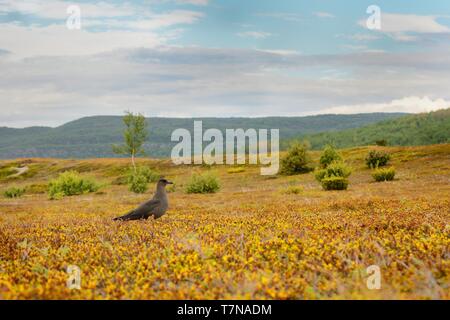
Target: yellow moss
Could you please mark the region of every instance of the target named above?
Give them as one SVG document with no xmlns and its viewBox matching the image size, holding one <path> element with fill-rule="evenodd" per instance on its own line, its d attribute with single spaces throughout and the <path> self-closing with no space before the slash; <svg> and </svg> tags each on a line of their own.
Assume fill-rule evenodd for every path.
<svg viewBox="0 0 450 320">
<path fill-rule="evenodd" d="M 171 206 L 168 214 L 159 220 L 115 223 L 112 218 L 131 209 L 152 194 L 134 195 L 121 186 L 108 186 L 105 194 L 74 197 L 51 202 L 45 195 L 36 194 L 19 199 L 12 206 L 9 199 L 0 199 L 0 299 L 300 299 L 449 299 L 450 263 L 448 258 L 450 209 L 449 172 L 438 170 L 448 164 L 450 151 L 447 145 L 443 145 L 444 152 L 439 152 L 436 146 L 412 148 L 390 148 L 394 163 L 397 153 L 425 154 L 428 171 L 422 173 L 423 163 L 420 157 L 412 156 L 404 166 L 399 160 L 395 165 L 402 174 L 420 173 L 422 179 L 381 184 L 371 183 L 370 171 L 359 165 L 350 180 L 351 189 L 342 193 L 324 192 L 311 174 L 295 177 L 295 182 L 305 187 L 297 197 L 279 193 L 292 181 L 286 176 L 270 181 L 258 175 L 258 170 L 248 170 L 237 175 L 229 175 L 226 166 L 216 168 L 223 181 L 223 191 L 213 195 L 190 195 L 178 192 L 169 194 Z M 101 177 L 107 172 L 113 177 L 115 161 L 107 160 L 86 160 L 81 163 L 94 177 Z M 190 167 L 174 167 L 162 161 L 159 169 L 181 182 L 190 178 Z M 380 290 L 368 290 L 366 268 L 374 264 L 380 267 L 382 279 Z M 77 265 L 81 271 L 81 290 L 71 290 L 66 287 L 68 265 Z M 344 150 L 345 158 L 358 164 L 368 149 Z M 78 162 L 63 160 L 35 160 L 47 167 L 54 161 L 58 168 L 79 166 Z M 44 184 L 53 172 L 40 172 L 27 183 Z M 118 159 L 118 168 L 127 162 Z"/>
</svg>

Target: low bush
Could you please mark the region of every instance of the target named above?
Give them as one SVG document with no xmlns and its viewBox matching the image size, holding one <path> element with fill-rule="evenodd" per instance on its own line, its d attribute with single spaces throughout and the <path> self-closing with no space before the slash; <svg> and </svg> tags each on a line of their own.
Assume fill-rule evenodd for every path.
<svg viewBox="0 0 450 320">
<path fill-rule="evenodd" d="M 372 150 L 367 154 L 365 161 L 366 161 L 366 165 L 370 168 L 376 168 L 380 167 L 385 166 L 387 165 L 390 159 L 390 155 L 387 153 L 382 151 Z"/>
<path fill-rule="evenodd" d="M 145 167 L 138 167 L 137 170 L 141 176 L 142 174 L 146 179 L 148 183 L 151 183 L 158 182 L 161 177 L 161 174 L 148 167 L 144 166 Z"/>
<path fill-rule="evenodd" d="M 148 183 L 152 183 L 156 182 L 161 178 L 160 174 L 148 167 L 145 166 L 141 167 L 137 167 L 135 172 L 132 168 L 130 171 L 127 178 L 127 182 L 129 187 L 129 190 L 135 193 L 145 193 L 148 189 Z M 121 182 L 120 180 L 116 182 Z"/>
<path fill-rule="evenodd" d="M 310 172 L 312 170 L 310 166 L 311 161 L 308 152 L 309 147 L 308 143 L 304 142 L 294 142 L 289 148 L 286 155 L 281 159 L 281 168 L 280 173 L 287 175 L 292 175 Z"/>
<path fill-rule="evenodd" d="M 4 196 L 7 198 L 18 198 L 22 196 L 25 192 L 25 188 L 15 187 L 11 187 L 4 191 Z"/>
<path fill-rule="evenodd" d="M 205 194 L 208 193 L 214 193 L 220 190 L 220 183 L 218 177 L 214 174 L 210 172 L 200 174 L 193 174 L 186 187 L 186 193 L 190 194 L 195 193 Z"/>
<path fill-rule="evenodd" d="M 236 168 L 231 168 L 226 171 L 230 174 L 233 174 L 245 172 L 245 168 L 241 167 L 234 167 Z"/>
<path fill-rule="evenodd" d="M 314 174 L 317 181 L 320 182 L 324 190 L 345 190 L 348 186 L 348 182 L 347 178 L 351 175 L 351 168 L 347 166 L 344 162 L 340 161 L 336 161 L 329 164 L 326 168 L 320 169 L 316 169 Z"/>
<path fill-rule="evenodd" d="M 303 188 L 300 186 L 288 186 L 286 189 L 282 190 L 282 193 L 285 194 L 299 194 L 303 192 Z"/>
<path fill-rule="evenodd" d="M 330 176 L 332 177 L 328 177 L 321 180 L 321 184 L 324 190 L 346 190 L 348 186 L 348 179 L 342 177 Z"/>
<path fill-rule="evenodd" d="M 392 168 L 378 168 L 373 171 L 372 176 L 373 177 L 375 181 L 379 182 L 388 181 L 393 181 L 396 173 L 395 168 L 391 167 Z"/>
<path fill-rule="evenodd" d="M 5 179 L 11 175 L 15 174 L 16 172 L 16 170 L 12 167 L 2 166 L 4 167 L 0 167 L 0 180 L 1 180 Z"/>
<path fill-rule="evenodd" d="M 324 178 L 335 177 L 340 177 L 347 178 L 350 176 L 351 172 L 351 168 L 346 165 L 345 163 L 341 162 L 334 162 L 330 164 L 330 165 L 323 169 L 317 169 L 315 172 L 315 177 L 317 181 L 321 182 Z"/>
<path fill-rule="evenodd" d="M 128 177 L 128 186 L 130 191 L 136 193 L 140 194 L 145 193 L 148 189 L 148 179 L 146 175 L 142 172 L 140 170 L 136 170 L 136 172 L 132 171 L 130 173 Z"/>
<path fill-rule="evenodd" d="M 322 168 L 325 168 L 332 163 L 336 161 L 342 161 L 342 157 L 341 156 L 335 149 L 332 145 L 326 145 L 324 149 L 322 154 L 320 158 L 320 164 Z"/>
<path fill-rule="evenodd" d="M 57 178 L 49 182 L 48 192 L 50 199 L 54 199 L 54 200 L 63 198 L 65 196 L 69 196 L 85 194 L 97 191 L 100 187 L 95 181 L 81 177 L 78 172 L 74 171 L 67 171 L 60 174 Z"/>
</svg>

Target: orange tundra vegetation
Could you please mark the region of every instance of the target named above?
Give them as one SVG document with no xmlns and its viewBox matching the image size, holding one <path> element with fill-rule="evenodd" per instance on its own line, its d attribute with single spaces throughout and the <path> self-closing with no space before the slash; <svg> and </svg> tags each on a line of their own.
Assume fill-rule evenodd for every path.
<svg viewBox="0 0 450 320">
<path fill-rule="evenodd" d="M 325 299 L 450 299 L 449 220 L 450 144 L 424 147 L 378 147 L 392 154 L 391 164 L 397 169 L 395 181 L 375 183 L 363 160 L 369 148 L 341 149 L 341 154 L 353 169 L 348 191 L 324 191 L 311 173 L 294 176 L 265 177 L 260 175 L 258 166 L 241 166 L 234 172 L 227 166 L 173 166 L 170 161 L 142 159 L 137 163 L 165 173 L 165 177 L 175 182 L 176 186 L 169 195 L 171 206 L 166 216 L 158 220 L 138 221 L 125 223 L 112 221 L 113 217 L 126 212 L 151 196 L 151 192 L 140 196 L 130 193 L 125 185 L 118 183 L 128 164 L 126 159 L 71 160 L 35 159 L 27 160 L 28 174 L 12 177 L 2 172 L 24 160 L 0 161 L 0 194 L 10 186 L 25 187 L 25 194 L 19 198 L 0 198 L 0 299 Z M 103 187 L 95 193 L 52 200 L 42 191 L 50 179 L 67 170 L 74 170 L 101 183 Z M 212 170 L 220 177 L 222 188 L 217 194 L 186 194 L 183 188 L 193 172 Z M 381 289 L 368 290 L 366 268 L 371 265 L 379 265 L 381 272 Z M 81 288 L 71 290 L 66 286 L 68 265 L 77 265 L 81 271 Z M 313 158 L 318 166 L 319 153 L 313 152 Z M 293 188 L 299 192 L 285 192 Z"/>
</svg>

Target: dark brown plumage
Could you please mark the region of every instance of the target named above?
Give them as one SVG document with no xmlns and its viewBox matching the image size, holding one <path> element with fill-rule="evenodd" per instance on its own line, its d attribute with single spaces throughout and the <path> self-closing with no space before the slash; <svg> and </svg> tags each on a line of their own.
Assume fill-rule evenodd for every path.
<svg viewBox="0 0 450 320">
<path fill-rule="evenodd" d="M 125 221 L 147 219 L 152 216 L 154 216 L 154 219 L 158 219 L 164 215 L 168 208 L 168 199 L 167 194 L 165 189 L 166 185 L 173 183 L 165 179 L 160 179 L 157 185 L 156 192 L 152 199 L 142 204 L 137 208 L 131 211 L 125 215 L 120 217 L 114 218 L 115 221 Z"/>
</svg>

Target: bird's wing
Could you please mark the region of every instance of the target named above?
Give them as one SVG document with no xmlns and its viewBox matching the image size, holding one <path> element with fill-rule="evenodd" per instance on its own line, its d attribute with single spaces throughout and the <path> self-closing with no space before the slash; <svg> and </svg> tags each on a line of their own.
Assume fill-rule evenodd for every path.
<svg viewBox="0 0 450 320">
<path fill-rule="evenodd" d="M 144 210 L 147 212 L 149 212 L 153 210 L 161 204 L 161 201 L 157 199 L 151 199 L 150 201 L 146 202 L 139 206 L 136 210 Z"/>
<path fill-rule="evenodd" d="M 161 201 L 156 199 L 153 199 L 149 201 L 142 204 L 137 208 L 128 214 L 133 217 L 135 216 L 140 217 L 149 216 L 151 212 L 152 211 L 157 207 L 160 205 Z"/>
<path fill-rule="evenodd" d="M 157 199 L 153 199 L 151 200 L 146 202 L 142 204 L 137 208 L 131 211 L 125 215 L 114 219 L 115 220 L 120 220 L 124 221 L 133 220 L 137 220 L 145 218 L 147 218 L 152 215 L 152 213 L 157 207 L 161 205 L 161 201 Z"/>
</svg>

